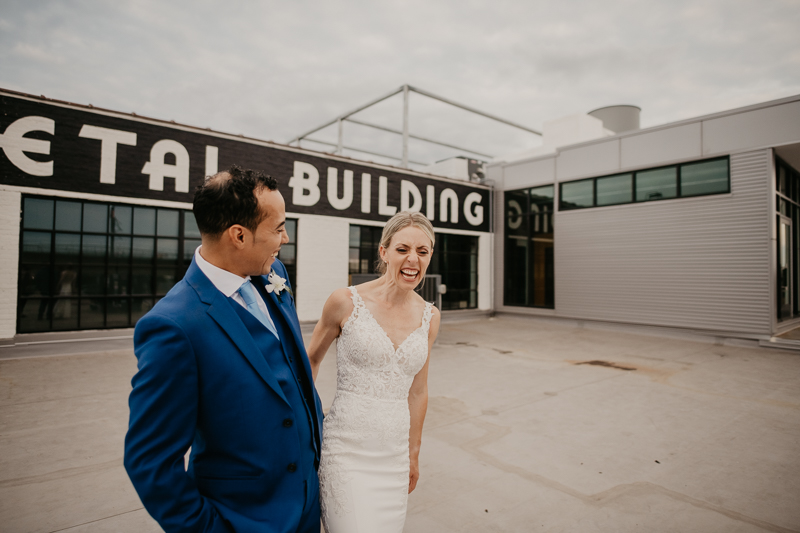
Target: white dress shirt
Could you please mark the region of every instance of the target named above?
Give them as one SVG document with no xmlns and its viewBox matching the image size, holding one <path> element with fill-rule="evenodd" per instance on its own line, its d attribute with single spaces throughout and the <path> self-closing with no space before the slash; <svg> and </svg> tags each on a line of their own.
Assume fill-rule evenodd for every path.
<svg viewBox="0 0 800 533">
<path fill-rule="evenodd" d="M 250 280 L 250 275 L 244 278 L 218 267 L 210 263 L 203 258 L 200 252 L 201 246 L 196 249 L 194 256 L 196 263 L 200 269 L 218 290 L 226 296 L 231 298 L 247 310 L 247 305 L 238 291 L 241 286 L 246 280 Z M 275 324 L 269 312 L 266 303 L 256 289 L 258 295 L 257 304 L 274 328 Z"/>
</svg>

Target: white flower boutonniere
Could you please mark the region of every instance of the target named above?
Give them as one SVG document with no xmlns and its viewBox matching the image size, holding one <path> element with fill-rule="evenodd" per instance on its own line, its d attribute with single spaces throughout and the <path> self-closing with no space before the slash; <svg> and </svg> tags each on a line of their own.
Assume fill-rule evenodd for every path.
<svg viewBox="0 0 800 533">
<path fill-rule="evenodd" d="M 273 271 L 269 272 L 268 278 L 269 284 L 265 285 L 265 287 L 268 293 L 274 292 L 278 298 L 278 300 L 282 302 L 281 296 L 281 292 L 285 290 L 292 296 L 292 292 L 290 288 L 286 286 L 286 279 L 279 276 Z"/>
</svg>

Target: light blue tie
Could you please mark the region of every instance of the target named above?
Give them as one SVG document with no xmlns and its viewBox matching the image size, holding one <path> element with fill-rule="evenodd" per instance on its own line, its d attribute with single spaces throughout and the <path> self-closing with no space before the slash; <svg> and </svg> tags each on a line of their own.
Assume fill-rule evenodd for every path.
<svg viewBox="0 0 800 533">
<path fill-rule="evenodd" d="M 241 286 L 238 291 L 245 303 L 247 310 L 265 326 L 277 338 L 279 338 L 275 327 L 260 308 L 257 302 L 258 295 L 256 290 L 250 280 L 246 280 Z"/>
</svg>

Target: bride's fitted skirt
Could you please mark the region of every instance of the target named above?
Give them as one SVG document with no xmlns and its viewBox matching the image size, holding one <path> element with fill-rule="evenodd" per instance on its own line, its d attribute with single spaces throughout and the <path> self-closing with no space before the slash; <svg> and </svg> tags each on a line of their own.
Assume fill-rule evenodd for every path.
<svg viewBox="0 0 800 533">
<path fill-rule="evenodd" d="M 322 519 L 328 533 L 402 533 L 406 516 L 409 476 L 409 453 L 408 442 L 410 419 L 407 400 L 385 400 L 339 390 L 330 411 L 324 420 L 322 454 L 319 470 Z"/>
</svg>

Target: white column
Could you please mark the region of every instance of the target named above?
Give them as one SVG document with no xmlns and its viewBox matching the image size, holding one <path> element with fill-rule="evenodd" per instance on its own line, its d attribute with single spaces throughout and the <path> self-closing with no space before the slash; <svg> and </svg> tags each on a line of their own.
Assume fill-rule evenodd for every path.
<svg viewBox="0 0 800 533">
<path fill-rule="evenodd" d="M 16 332 L 16 317 L 18 281 L 19 246 L 21 221 L 20 217 L 21 209 L 21 196 L 20 192 L 4 191 L 0 190 L 0 250 L 4 250 L 0 257 L 0 339 L 12 339 Z"/>
</svg>

